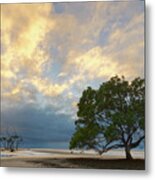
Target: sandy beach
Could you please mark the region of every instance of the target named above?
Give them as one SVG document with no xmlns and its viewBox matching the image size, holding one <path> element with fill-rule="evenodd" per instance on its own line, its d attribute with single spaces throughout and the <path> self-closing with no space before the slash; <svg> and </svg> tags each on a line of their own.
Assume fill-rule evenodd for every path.
<svg viewBox="0 0 155 180">
<path fill-rule="evenodd" d="M 144 152 L 142 151 L 132 151 L 133 160 L 126 160 L 124 151 L 120 150 L 115 150 L 105 153 L 101 156 L 96 153 L 97 152 L 91 151 L 74 151 L 66 150 L 46 149 L 21 149 L 15 152 L 2 151 L 1 154 L 1 167 L 20 167 L 41 168 L 78 168 L 99 169 L 127 169 L 144 170 L 145 168 Z"/>
</svg>

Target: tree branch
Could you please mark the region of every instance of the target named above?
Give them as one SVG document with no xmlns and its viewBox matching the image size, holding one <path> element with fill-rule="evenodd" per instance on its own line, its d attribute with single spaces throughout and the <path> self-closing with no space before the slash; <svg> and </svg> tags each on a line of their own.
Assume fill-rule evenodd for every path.
<svg viewBox="0 0 155 180">
<path fill-rule="evenodd" d="M 121 132 L 121 136 L 122 138 L 121 139 L 124 144 L 125 144 L 124 131 L 121 125 L 118 125 L 119 129 L 120 127 Z"/>
<path fill-rule="evenodd" d="M 112 145 L 106 148 L 106 146 L 103 150 L 99 151 L 100 153 L 101 154 L 108 151 L 112 149 L 115 149 L 124 147 L 124 144 L 114 144 L 116 145 Z"/>
<path fill-rule="evenodd" d="M 131 139 L 133 134 L 136 132 L 137 128 L 134 128 L 133 130 L 129 135 L 126 142 L 127 142 L 127 145 L 128 143 Z"/>
<path fill-rule="evenodd" d="M 143 136 L 138 140 L 135 142 L 131 144 L 131 148 L 133 148 L 137 147 L 140 143 L 145 137 L 145 135 Z"/>
</svg>

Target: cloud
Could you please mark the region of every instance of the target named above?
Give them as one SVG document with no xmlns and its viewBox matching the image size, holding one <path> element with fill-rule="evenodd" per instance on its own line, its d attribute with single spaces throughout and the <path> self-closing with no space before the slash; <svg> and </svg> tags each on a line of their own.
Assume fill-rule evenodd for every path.
<svg viewBox="0 0 155 180">
<path fill-rule="evenodd" d="M 49 19 L 48 17 L 51 12 L 51 8 L 52 6 L 47 4 L 43 5 L 39 4 L 35 5 L 31 4 L 15 4 L 11 5 L 2 5 L 2 18 L 1 16 L 2 22 L 2 46 L 5 46 L 4 51 L 2 55 L 2 61 L 4 65 L 3 69 L 7 66 L 9 70 L 15 73 L 19 70 L 18 66 L 23 65 L 26 69 L 36 68 L 35 72 L 40 71 L 40 66 L 45 62 L 46 58 L 44 52 L 39 48 L 39 44 L 44 40 L 46 33 L 54 27 L 54 22 Z"/>
<path fill-rule="evenodd" d="M 27 58 L 27 61 L 32 63 L 36 60 L 32 56 L 36 50 L 40 50 L 38 46 L 40 42 L 42 42 L 46 33 L 49 31 L 49 28 L 52 29 L 54 25 L 54 22 L 49 19 L 48 17 L 51 12 L 52 6 L 47 4 L 44 5 L 40 4 L 33 5 L 33 4 L 6 4 L 2 5 L 2 13 L 1 18 L 2 22 L 2 30 L 1 28 L 2 34 L 2 46 L 5 46 L 3 54 L 6 56 L 6 54 L 7 54 L 9 58 L 4 59 L 9 62 L 7 63 L 12 63 L 9 61 L 16 61 L 22 63 L 22 59 L 16 59 L 16 57 L 23 57 Z M 39 55 L 37 56 L 41 56 L 40 52 L 39 51 Z"/>
<path fill-rule="evenodd" d="M 41 79 L 35 78 L 31 80 L 32 84 L 36 87 L 37 90 L 45 96 L 56 96 L 62 94 L 62 92 L 68 88 L 67 84 L 53 84 L 49 81 L 44 79 L 43 80 Z"/>
<path fill-rule="evenodd" d="M 110 77 L 110 76 L 114 75 L 115 72 L 116 74 L 118 63 L 111 59 L 111 57 L 105 56 L 104 55 L 101 47 L 95 47 L 84 54 L 74 59 L 74 61 L 77 67 L 75 68 L 79 69 L 79 70 L 84 77 L 86 75 L 87 80 L 88 79 L 92 79 L 104 76 L 106 77 Z"/>
<path fill-rule="evenodd" d="M 116 74 L 125 75 L 128 79 L 138 75 L 143 75 L 143 70 L 144 28 L 143 30 L 144 21 L 143 2 L 119 2 L 115 3 L 111 2 L 91 2 L 89 3 L 64 3 L 24 4 L 2 5 L 2 65 L 2 88 L 4 97 L 14 96 L 21 94 L 31 94 L 30 97 L 36 92 L 45 96 L 56 96 L 62 94 L 68 89 L 78 87 L 80 83 L 92 82 L 97 79 L 106 79 Z M 30 88 L 25 87 L 25 82 Z M 33 93 L 30 92 L 33 86 Z"/>
<path fill-rule="evenodd" d="M 124 75 L 128 79 L 132 79 L 137 76 L 144 77 L 144 19 L 143 2 L 132 2 L 134 3 L 125 2 L 109 3 L 96 3 L 94 7 L 95 7 L 95 11 L 93 11 L 93 18 L 89 22 L 81 23 L 76 30 L 71 31 L 70 37 L 75 37 L 74 44 L 69 38 L 65 47 L 71 47 L 68 51 L 68 53 L 65 60 L 65 64 L 63 68 L 63 72 L 67 74 L 72 75 L 68 81 L 70 85 L 75 85 L 80 82 L 80 83 L 88 81 L 96 80 L 98 78 L 102 80 L 108 79 L 112 76 L 117 74 L 120 75 Z M 83 44 L 85 41 L 87 44 L 86 48 L 84 48 Z M 79 47 L 75 47 L 75 44 L 81 46 L 81 50 Z M 100 36 L 102 32 L 104 35 Z M 99 40 L 98 38 L 104 38 Z M 65 28 L 62 30 L 65 31 Z"/>
<path fill-rule="evenodd" d="M 62 148 L 68 148 L 68 143 L 72 134 L 74 130 L 74 125 L 73 121 L 69 121 L 70 117 L 66 115 L 62 114 L 63 115 L 57 114 L 55 113 L 55 109 L 49 111 L 48 109 L 44 110 L 39 109 L 32 105 L 30 106 L 24 105 L 24 106 L 18 109 L 14 108 L 9 109 L 9 113 L 8 111 L 3 111 L 1 115 L 2 119 L 1 123 L 3 128 L 1 133 L 5 134 L 7 130 L 10 133 L 16 133 L 23 137 L 24 141 L 24 146 L 27 147 L 31 144 L 33 144 L 33 147 L 37 145 L 38 141 L 40 146 L 44 146 L 42 145 L 45 144 L 45 148 L 48 144 L 52 143 L 51 144 L 55 142 L 62 144 L 62 147 L 64 142 L 65 146 L 65 147 Z"/>
<path fill-rule="evenodd" d="M 67 75 L 66 73 L 62 72 L 58 74 L 58 77 L 63 77 Z"/>
<path fill-rule="evenodd" d="M 63 92 L 67 85 L 60 85 L 57 83 L 54 84 L 42 76 L 48 65 L 51 61 L 51 57 L 46 50 L 44 46 L 46 40 L 46 36 L 49 31 L 52 31 L 55 26 L 55 21 L 52 17 L 52 4 L 44 4 L 6 4 L 2 5 L 2 30 L 2 42 L 3 52 L 1 58 L 1 65 L 2 69 L 1 73 L 2 81 L 2 95 L 6 99 L 10 99 L 16 101 L 23 100 L 23 95 L 27 94 L 29 98 L 32 98 L 31 88 L 26 88 L 24 84 L 29 84 L 29 86 L 35 86 L 36 90 L 35 92 L 43 93 L 43 95 L 52 96 L 58 95 Z"/>
</svg>

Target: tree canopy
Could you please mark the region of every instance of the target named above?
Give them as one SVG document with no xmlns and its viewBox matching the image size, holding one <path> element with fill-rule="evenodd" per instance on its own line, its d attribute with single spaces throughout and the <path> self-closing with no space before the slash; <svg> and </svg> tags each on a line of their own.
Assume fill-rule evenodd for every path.
<svg viewBox="0 0 155 180">
<path fill-rule="evenodd" d="M 90 87 L 83 91 L 82 96 L 78 104 L 78 110 L 77 114 L 78 118 L 75 122 L 76 127 L 75 132 L 72 137 L 70 143 L 70 149 L 76 148 L 85 149 L 95 149 L 101 154 L 111 149 L 124 148 L 126 153 L 126 158 L 130 159 L 132 158 L 130 150 L 137 147 L 144 139 L 145 135 L 144 131 L 145 107 L 145 88 L 144 79 L 139 78 L 135 78 L 133 81 L 129 82 L 123 77 L 114 76 L 108 81 L 103 83 L 99 88 L 100 89 L 95 90 Z"/>
</svg>

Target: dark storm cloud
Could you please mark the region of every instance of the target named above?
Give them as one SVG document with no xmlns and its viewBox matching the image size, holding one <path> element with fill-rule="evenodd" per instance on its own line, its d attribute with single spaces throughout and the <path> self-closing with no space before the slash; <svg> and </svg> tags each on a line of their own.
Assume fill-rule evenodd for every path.
<svg viewBox="0 0 155 180">
<path fill-rule="evenodd" d="M 63 142 L 64 142 L 68 143 L 74 130 L 74 123 L 70 118 L 69 116 L 61 114 L 56 114 L 53 109 L 49 112 L 46 110 L 37 109 L 36 107 L 26 105 L 21 108 L 17 109 L 13 108 L 7 112 L 8 111 L 3 111 L 1 115 L 1 122 L 3 129 L 2 128 L 2 133 L 6 134 L 6 132 L 12 133 L 17 132 L 17 134 L 21 135 L 26 143 L 33 143 L 31 142 L 37 143 L 35 142 L 42 143 Z"/>
</svg>

